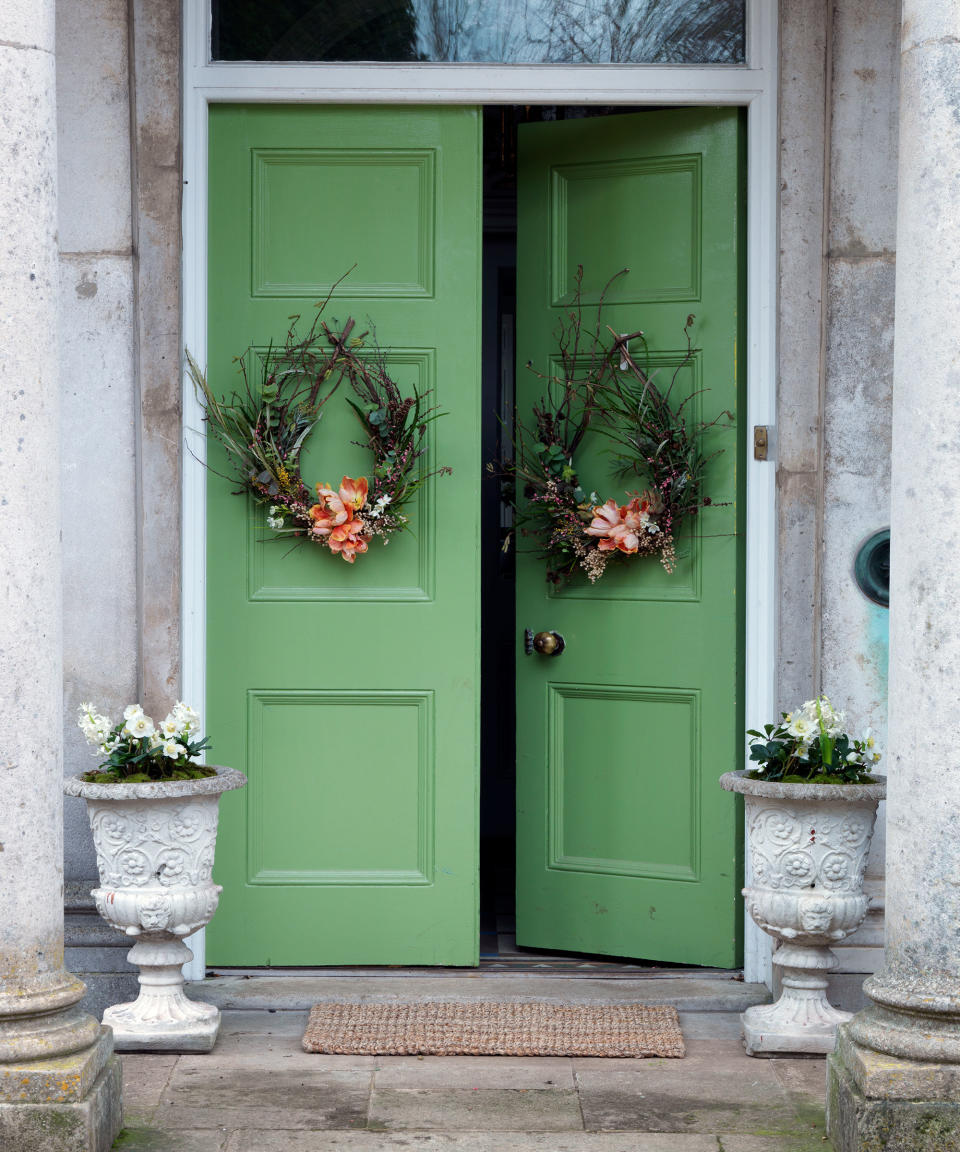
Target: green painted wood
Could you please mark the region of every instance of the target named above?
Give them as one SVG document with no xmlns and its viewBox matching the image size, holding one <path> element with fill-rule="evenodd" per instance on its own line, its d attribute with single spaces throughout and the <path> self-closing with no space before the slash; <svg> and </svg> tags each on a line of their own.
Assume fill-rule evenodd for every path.
<svg viewBox="0 0 960 1152">
<path fill-rule="evenodd" d="M 206 939 L 210 963 L 235 965 L 476 964 L 478 945 L 478 571 L 480 195 L 480 129 L 477 109 L 260 106 L 213 106 L 210 116 L 209 295 L 208 371 L 215 386 L 228 391 L 237 383 L 232 357 L 247 346 L 282 340 L 291 313 L 308 315 L 344 270 L 358 265 L 327 310 L 335 318 L 373 319 L 399 383 L 430 389 L 449 414 L 432 425 L 432 460 L 454 467 L 453 475 L 430 483 L 412 517 L 412 533 L 384 547 L 376 542 L 352 567 L 323 549 L 271 541 L 262 511 L 230 492 L 234 486 L 208 472 L 207 625 L 207 725 L 215 761 L 245 770 L 250 786 L 223 799 L 215 875 L 225 890 Z M 345 401 L 333 399 L 304 456 L 304 475 L 311 484 L 369 472 L 369 454 L 353 445 L 359 426 Z M 222 471 L 222 452 L 210 445 L 210 465 Z"/>
<path fill-rule="evenodd" d="M 711 443 L 725 450 L 710 466 L 708 492 L 721 507 L 709 509 L 678 547 L 680 562 L 671 576 L 649 557 L 608 572 L 595 587 L 582 577 L 562 592 L 549 592 L 542 564 L 529 551 L 518 556 L 518 629 L 555 630 L 565 636 L 566 650 L 558 657 L 525 656 L 518 636 L 518 941 L 521 945 L 729 967 L 739 962 L 740 831 L 734 798 L 717 787 L 718 776 L 742 762 L 742 677 L 743 501 L 737 463 L 743 452 L 743 418 L 739 430 L 711 432 Z M 663 111 L 523 126 L 520 130 L 517 385 L 520 413 L 527 412 L 543 386 L 524 366 L 529 361 L 546 373 L 555 354 L 554 328 L 569 299 L 577 263 L 585 265 L 585 298 L 591 302 L 614 270 L 631 269 L 609 293 L 605 321 L 617 332 L 643 330 L 649 340 L 651 367 L 670 374 L 683 358 L 685 317 L 696 313 L 695 343 L 702 351 L 678 379 L 675 395 L 708 388 L 691 405 L 709 419 L 724 409 L 743 411 L 742 263 L 743 173 L 741 115 L 735 110 L 698 109 Z M 585 489 L 627 498 L 606 469 L 598 437 L 577 456 Z"/>
</svg>

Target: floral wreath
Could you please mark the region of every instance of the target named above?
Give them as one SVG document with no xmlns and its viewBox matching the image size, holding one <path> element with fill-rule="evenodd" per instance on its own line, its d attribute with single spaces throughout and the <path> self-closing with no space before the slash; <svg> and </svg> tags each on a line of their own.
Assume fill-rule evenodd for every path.
<svg viewBox="0 0 960 1152">
<path fill-rule="evenodd" d="M 600 296 L 595 329 L 585 331 L 582 308 L 583 268 L 578 266 L 573 305 L 556 331 L 562 370 L 555 375 L 536 374 L 546 382 L 546 392 L 532 408 L 532 428 L 515 418 L 512 436 L 512 454 L 487 466 L 501 481 L 504 501 L 513 508 L 520 535 L 532 538 L 547 567 L 547 582 L 563 585 L 582 569 L 592 583 L 600 579 L 610 562 L 638 556 L 657 556 L 668 574 L 676 568 L 675 537 L 682 522 L 713 502 L 703 491 L 706 463 L 717 453 L 703 454 L 700 437 L 732 413 L 724 412 L 712 422 L 689 420 L 685 410 L 698 391 L 674 405 L 670 396 L 678 375 L 697 353 L 690 338 L 695 316 L 688 316 L 684 328 L 686 352 L 663 392 L 628 350 L 632 340 L 647 348 L 642 330 L 622 335 L 601 327 L 603 301 L 612 283 L 629 270 L 623 269 L 608 281 Z M 588 429 L 612 441 L 613 473 L 621 479 L 635 478 L 647 484 L 642 491 L 628 491 L 626 504 L 582 489 L 574 459 Z"/>
<path fill-rule="evenodd" d="M 404 396 L 387 371 L 384 353 L 372 339 L 372 354 L 362 352 L 370 333 L 353 334 L 355 321 L 350 317 L 338 332 L 321 319 L 329 298 L 322 302 L 306 336 L 297 335 L 298 316 L 294 316 L 281 348 L 268 347 L 265 355 L 251 346 L 239 359 L 243 388 L 226 399 L 216 395 L 188 351 L 188 371 L 205 412 L 204 419 L 226 449 L 242 493 L 249 492 L 257 503 L 268 506 L 266 525 L 279 537 L 301 538 L 323 546 L 349 563 L 368 550 L 370 539 L 380 537 L 386 545 L 392 536 L 409 525 L 402 511 L 429 476 L 451 473 L 447 467 L 423 471 L 427 426 L 442 413 L 425 403 L 427 392 Z M 346 399 L 360 419 L 366 439 L 355 442 L 373 453 L 372 479 L 344 476 L 336 490 L 325 482 L 314 485 L 316 498 L 300 473 L 300 453 L 321 418 L 323 408 L 345 380 L 354 394 Z"/>
</svg>

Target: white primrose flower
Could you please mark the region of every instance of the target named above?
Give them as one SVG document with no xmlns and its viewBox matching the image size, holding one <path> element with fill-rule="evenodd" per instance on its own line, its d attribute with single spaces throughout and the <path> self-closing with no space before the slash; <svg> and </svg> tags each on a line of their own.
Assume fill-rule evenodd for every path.
<svg viewBox="0 0 960 1152">
<path fill-rule="evenodd" d="M 154 735 L 155 731 L 155 727 L 151 718 L 143 714 L 141 709 L 140 714 L 127 719 L 124 729 L 129 735 L 136 739 L 148 738 Z"/>
<path fill-rule="evenodd" d="M 186 748 L 178 742 L 171 740 L 167 740 L 163 745 L 163 755 L 174 760 L 179 758 L 186 753 Z"/>
</svg>

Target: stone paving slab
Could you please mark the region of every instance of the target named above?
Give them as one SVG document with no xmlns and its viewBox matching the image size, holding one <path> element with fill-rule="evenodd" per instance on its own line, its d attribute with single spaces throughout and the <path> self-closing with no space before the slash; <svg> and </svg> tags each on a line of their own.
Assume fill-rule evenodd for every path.
<svg viewBox="0 0 960 1152">
<path fill-rule="evenodd" d="M 294 1132 L 239 1131 L 232 1134 L 225 1152 L 393 1152 L 396 1148 L 409 1152 L 720 1152 L 717 1141 L 712 1135 L 626 1134 L 497 1132 L 495 1136 L 480 1132 L 446 1133 Z"/>
<path fill-rule="evenodd" d="M 149 1118 L 160 1102 L 163 1090 L 168 1082 L 179 1057 L 174 1054 L 139 1054 L 135 1056 L 121 1056 L 123 1080 L 123 1105 L 125 1118 Z"/>
<path fill-rule="evenodd" d="M 575 1090 L 572 1060 L 567 1057 L 543 1057 L 469 1056 L 441 1057 L 381 1056 L 375 1058 L 374 1083 L 375 1090 L 392 1088 L 405 1089 L 459 1088 L 474 1089 L 518 1089 Z"/>
<path fill-rule="evenodd" d="M 832 1152 L 832 1145 L 827 1139 L 822 1124 L 818 1128 L 807 1133 L 790 1136 L 763 1136 L 744 1134 L 721 1134 L 718 1138 L 719 1152 Z M 901 1152 L 909 1152 L 906 1148 Z"/>
<path fill-rule="evenodd" d="M 652 1132 L 755 1132 L 792 1134 L 798 1130 L 799 1116 L 770 1062 L 752 1059 L 725 1040 L 690 1040 L 687 1057 L 682 1060 L 651 1059 L 639 1061 L 574 1058 L 573 1063 L 583 1111 L 584 1125 L 587 1129 L 616 1129 Z"/>
<path fill-rule="evenodd" d="M 205 1129 L 169 1131 L 135 1125 L 124 1128 L 114 1144 L 112 1152 L 222 1152 L 228 1139 L 228 1132 L 224 1129 Z"/>
<path fill-rule="evenodd" d="M 339 1071 L 307 1071 L 283 1068 L 265 1069 L 250 1064 L 232 1067 L 218 1066 L 214 1060 L 206 1068 L 177 1064 L 152 1120 L 158 1128 L 248 1128 L 252 1127 L 303 1128 L 352 1128 L 365 1126 L 369 1104 L 371 1073 L 359 1070 Z"/>
<path fill-rule="evenodd" d="M 309 1013 L 300 1011 L 265 1013 L 261 1011 L 239 1011 L 225 1013 L 213 1056 L 219 1065 L 230 1067 L 257 1065 L 265 1069 L 294 1068 L 313 1071 L 358 1069 L 372 1071 L 374 1056 L 364 1055 L 313 1054 L 303 1052 L 302 1037 Z M 181 1056 L 181 1069 L 209 1067 L 211 1054 Z"/>
<path fill-rule="evenodd" d="M 374 1089 L 370 1103 L 369 1125 L 370 1129 L 459 1130 L 473 1130 L 482 1132 L 515 1131 L 547 1131 L 582 1130 L 583 1124 L 577 1092 L 570 1090 L 502 1090 L 453 1088 L 424 1090 Z"/>
</svg>

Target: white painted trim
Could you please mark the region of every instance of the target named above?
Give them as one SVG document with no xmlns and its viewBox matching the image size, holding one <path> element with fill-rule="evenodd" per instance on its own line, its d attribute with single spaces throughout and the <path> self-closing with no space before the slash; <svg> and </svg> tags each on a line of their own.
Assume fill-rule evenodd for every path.
<svg viewBox="0 0 960 1152">
<path fill-rule="evenodd" d="M 319 64 L 212 63 L 209 58 L 209 0 L 184 0 L 184 76 L 183 327 L 185 344 L 202 365 L 206 356 L 206 229 L 208 104 L 216 102 L 396 103 L 442 104 L 549 103 L 575 103 L 746 106 L 748 110 L 747 315 L 747 421 L 774 427 L 776 418 L 777 232 L 777 5 L 771 0 L 748 0 L 746 66 L 575 65 Z M 745 712 L 749 727 L 773 718 L 776 702 L 776 515 L 775 462 L 760 463 L 747 459 L 747 538 Z M 205 481 L 201 410 L 184 376 L 183 550 L 183 695 L 203 710 L 205 665 Z M 745 979 L 771 983 L 771 941 L 745 916 Z M 185 969 L 188 979 L 202 979 L 205 969 L 202 930 L 189 940 L 196 957 Z"/>
</svg>

